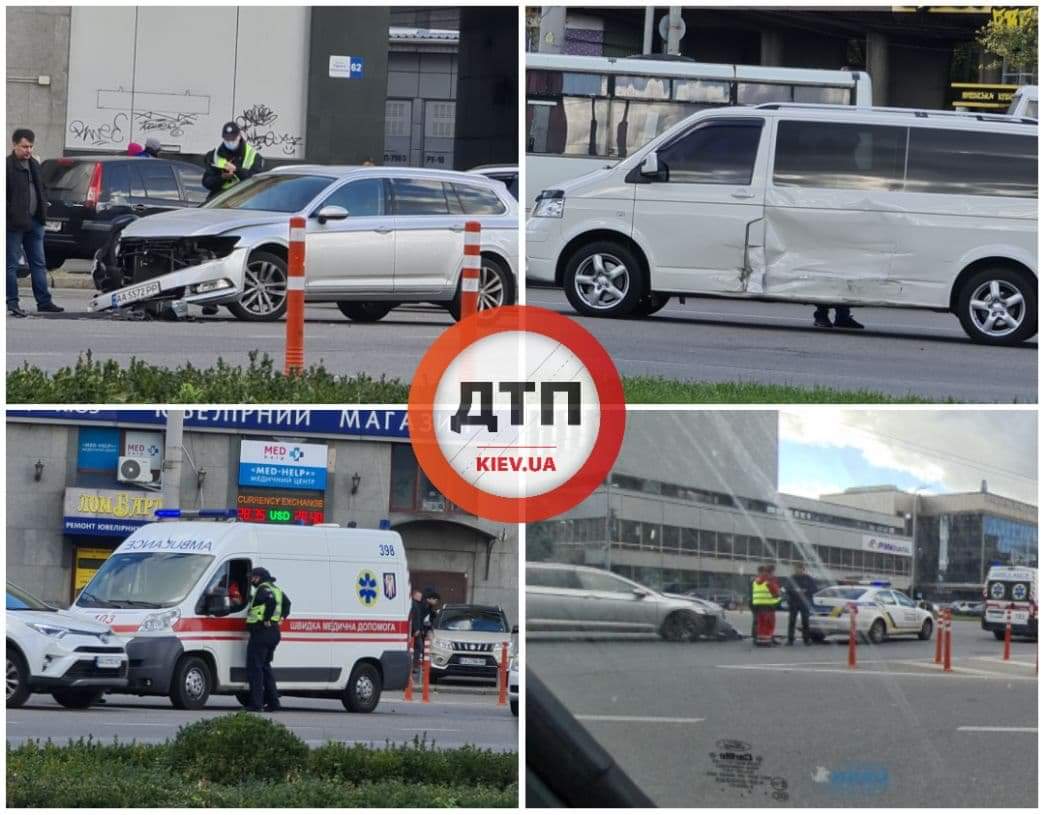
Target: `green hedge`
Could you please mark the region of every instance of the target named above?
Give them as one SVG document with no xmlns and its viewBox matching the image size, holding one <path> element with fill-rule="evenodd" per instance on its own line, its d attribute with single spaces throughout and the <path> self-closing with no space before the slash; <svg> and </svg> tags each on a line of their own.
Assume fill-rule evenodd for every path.
<svg viewBox="0 0 1045 815">
<path fill-rule="evenodd" d="M 247 368 L 229 365 L 220 359 L 214 367 L 203 369 L 190 364 L 174 369 L 151 365 L 133 358 L 125 368 L 113 360 L 99 362 L 87 351 L 79 357 L 75 366 L 50 373 L 27 363 L 7 375 L 7 399 L 10 404 L 71 403 L 180 403 L 406 403 L 409 387 L 397 379 L 373 378 L 363 373 L 353 377 L 333 374 L 320 365 L 310 367 L 299 374 L 288 377 L 283 375 L 282 366 L 266 355 L 251 351 Z"/>
<path fill-rule="evenodd" d="M 181 728 L 174 740 L 160 745 L 102 744 L 91 739 L 74 741 L 65 746 L 30 741 L 7 751 L 7 807 L 240 807 L 247 804 L 259 807 L 517 807 L 517 754 L 466 747 L 439 751 L 422 736 L 407 744 L 382 748 L 334 743 L 312 750 L 283 725 L 245 712 L 199 721 Z"/>
</svg>

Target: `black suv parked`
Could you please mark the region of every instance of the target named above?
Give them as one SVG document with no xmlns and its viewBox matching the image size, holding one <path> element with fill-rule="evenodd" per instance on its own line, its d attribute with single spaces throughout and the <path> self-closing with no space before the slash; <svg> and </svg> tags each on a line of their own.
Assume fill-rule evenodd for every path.
<svg viewBox="0 0 1045 815">
<path fill-rule="evenodd" d="M 44 245 L 48 270 L 57 269 L 68 259 L 92 259 L 109 237 L 111 230 L 139 217 L 176 208 L 199 206 L 206 198 L 207 192 L 201 183 L 203 169 L 187 162 L 124 156 L 70 157 L 43 161 L 42 171 L 49 198 Z"/>
</svg>

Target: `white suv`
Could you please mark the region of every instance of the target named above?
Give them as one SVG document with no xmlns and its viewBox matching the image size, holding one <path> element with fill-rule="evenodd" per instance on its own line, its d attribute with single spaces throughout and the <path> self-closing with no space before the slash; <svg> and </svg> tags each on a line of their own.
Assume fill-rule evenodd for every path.
<svg viewBox="0 0 1045 815">
<path fill-rule="evenodd" d="M 900 109 L 775 103 L 753 107 L 708 109 L 689 117 L 616 164 L 540 193 L 527 225 L 526 258 L 528 279 L 561 286 L 576 311 L 591 316 L 650 315 L 663 306 L 671 295 L 693 294 L 817 304 L 912 307 L 953 312 L 974 342 L 1011 345 L 1025 341 L 1037 332 L 1037 124 L 1008 116 Z"/>
<path fill-rule="evenodd" d="M 8 582 L 6 607 L 7 677 L 6 704 L 8 708 L 20 707 L 33 692 L 48 692 L 62 705 L 73 708 L 89 707 L 107 690 L 127 686 L 128 659 L 123 641 L 105 625 L 80 618 L 51 607 Z"/>
</svg>

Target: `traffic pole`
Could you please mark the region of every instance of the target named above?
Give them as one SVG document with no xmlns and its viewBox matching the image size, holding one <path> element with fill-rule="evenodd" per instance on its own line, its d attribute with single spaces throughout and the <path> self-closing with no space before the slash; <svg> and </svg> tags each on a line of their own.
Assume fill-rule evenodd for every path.
<svg viewBox="0 0 1045 815">
<path fill-rule="evenodd" d="M 944 611 L 945 638 L 944 647 L 944 655 L 943 672 L 951 672 L 951 659 L 952 653 L 951 649 L 952 643 L 952 613 L 949 609 Z"/>
<path fill-rule="evenodd" d="M 426 639 L 424 645 L 423 665 L 422 676 L 422 703 L 430 703 L 430 666 L 431 662 L 430 641 Z"/>
<path fill-rule="evenodd" d="M 1006 611 L 1006 623 L 1004 640 L 1003 659 L 1005 661 L 1009 661 L 1011 655 L 1012 623 L 1011 619 L 1012 615 L 1012 610 L 1011 606 Z"/>
<path fill-rule="evenodd" d="M 464 227 L 464 234 L 463 261 L 461 283 L 460 319 L 463 320 L 477 313 L 481 268 L 481 224 L 477 221 L 467 221 Z"/>
<path fill-rule="evenodd" d="M 498 670 L 498 705 L 502 706 L 507 704 L 508 678 L 508 642 L 502 642 L 501 654 L 501 658 Z"/>
<path fill-rule="evenodd" d="M 408 680 L 404 691 L 403 700 L 406 702 L 413 702 L 413 696 L 414 666 L 413 638 L 408 631 L 407 638 L 407 652 L 409 663 Z"/>
<path fill-rule="evenodd" d="M 304 353 L 303 342 L 305 258 L 305 237 L 306 221 L 303 216 L 293 216 L 290 220 L 290 236 L 288 254 L 286 341 L 284 374 L 288 376 L 302 370 L 304 366 Z"/>
<path fill-rule="evenodd" d="M 936 623 L 936 647 L 934 663 L 937 664 L 942 664 L 942 650 L 944 634 L 943 629 L 942 612 L 937 614 Z"/>
<path fill-rule="evenodd" d="M 856 616 L 857 610 L 855 604 L 849 604 L 850 630 L 848 657 L 848 666 L 851 670 L 856 668 L 856 643 L 857 629 Z"/>
</svg>

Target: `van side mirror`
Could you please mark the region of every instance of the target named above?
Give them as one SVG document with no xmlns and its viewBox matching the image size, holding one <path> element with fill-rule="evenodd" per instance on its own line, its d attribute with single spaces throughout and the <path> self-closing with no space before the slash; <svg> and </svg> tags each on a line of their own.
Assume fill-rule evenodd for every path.
<svg viewBox="0 0 1045 815">
<path fill-rule="evenodd" d="M 659 158 L 658 151 L 654 150 L 647 154 L 641 163 L 630 170 L 625 179 L 626 183 L 639 183 L 668 182 L 670 174 L 668 166 Z"/>
<path fill-rule="evenodd" d="M 224 591 L 218 590 L 207 595 L 205 607 L 207 614 L 213 616 L 220 616 L 227 615 L 230 611 L 231 607 L 229 599 L 227 595 Z"/>
<path fill-rule="evenodd" d="M 645 597 L 649 596 L 649 592 L 642 588 L 636 587 L 631 590 L 633 594 L 637 599 L 641 599 Z"/>
<path fill-rule="evenodd" d="M 658 153 L 654 150 L 649 153 L 645 158 L 641 166 L 641 175 L 648 177 L 654 177 L 658 175 L 659 169 Z"/>
<path fill-rule="evenodd" d="M 518 625 L 514 625 L 513 627 L 512 625 L 511 633 L 514 634 L 518 634 L 519 632 L 519 627 Z"/>
<path fill-rule="evenodd" d="M 343 220 L 349 217 L 349 211 L 342 207 L 334 205 L 329 205 L 321 208 L 317 214 L 317 218 L 320 224 L 324 224 L 328 221 L 335 220 Z"/>
</svg>

